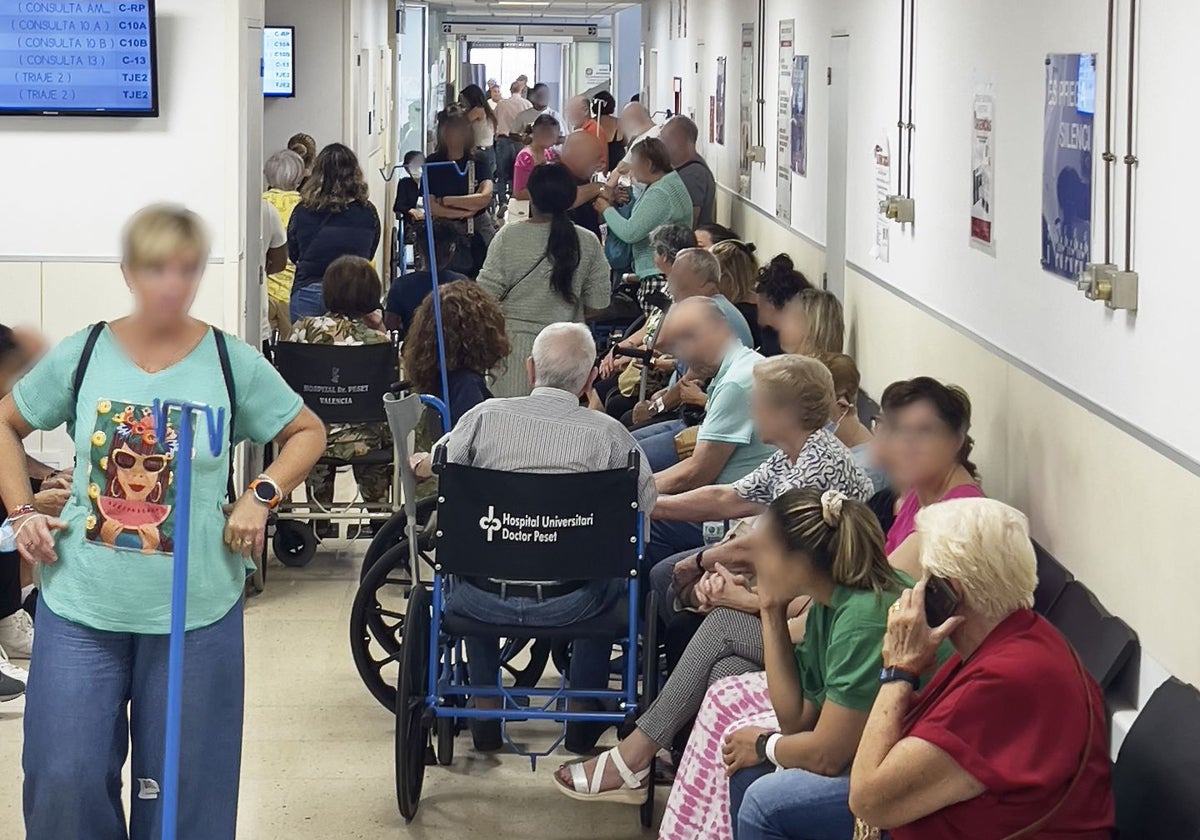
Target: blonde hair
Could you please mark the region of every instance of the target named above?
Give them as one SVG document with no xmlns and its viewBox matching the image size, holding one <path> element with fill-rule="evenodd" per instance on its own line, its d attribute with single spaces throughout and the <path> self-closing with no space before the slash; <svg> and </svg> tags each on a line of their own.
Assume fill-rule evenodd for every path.
<svg viewBox="0 0 1200 840">
<path fill-rule="evenodd" d="M 197 214 L 181 205 L 161 203 L 148 206 L 136 212 L 126 224 L 122 236 L 122 264 L 129 268 L 140 268 L 159 264 L 168 258 L 183 252 L 193 252 L 201 265 L 207 261 L 210 247 L 209 238 L 204 223 Z"/>
<path fill-rule="evenodd" d="M 835 398 L 843 398 L 852 403 L 856 400 L 860 388 L 861 376 L 854 359 L 847 355 L 842 353 L 823 352 L 815 355 L 816 359 L 826 366 L 831 373 L 834 382 Z"/>
<path fill-rule="evenodd" d="M 755 388 L 781 407 L 791 411 L 802 428 L 816 431 L 827 423 L 835 399 L 833 379 L 828 369 L 814 358 L 797 355 L 779 355 L 760 362 L 754 367 Z"/>
<path fill-rule="evenodd" d="M 835 490 L 820 491 L 808 488 L 796 488 L 783 493 L 768 506 L 768 515 L 788 551 L 807 554 L 818 569 L 831 576 L 836 584 L 856 589 L 874 591 L 877 595 L 900 589 L 899 581 L 884 552 L 885 538 L 878 519 L 867 505 Z"/>
<path fill-rule="evenodd" d="M 749 245 L 736 240 L 726 240 L 713 245 L 710 251 L 717 259 L 721 268 L 721 275 L 718 285 L 721 293 L 734 304 L 754 300 L 754 288 L 758 277 L 759 265 Z"/>
<path fill-rule="evenodd" d="M 805 289 L 788 305 L 800 307 L 808 321 L 807 346 L 803 349 L 804 355 L 814 355 L 821 352 L 841 353 L 844 346 L 844 319 L 842 304 L 832 292 L 816 289 Z"/>
<path fill-rule="evenodd" d="M 990 618 L 1001 618 L 1016 610 L 1032 607 L 1037 583 L 1036 558 L 1029 534 L 1027 517 L 1019 511 L 998 501 L 984 498 L 970 498 L 945 501 L 922 508 L 916 518 L 916 528 L 920 538 L 920 564 L 931 575 L 958 581 L 963 587 L 965 605 Z"/>
</svg>

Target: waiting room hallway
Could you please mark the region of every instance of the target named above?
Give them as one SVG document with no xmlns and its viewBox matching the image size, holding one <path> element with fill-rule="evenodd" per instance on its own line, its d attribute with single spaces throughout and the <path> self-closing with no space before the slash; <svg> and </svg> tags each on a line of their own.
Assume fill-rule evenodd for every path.
<svg viewBox="0 0 1200 840">
<path fill-rule="evenodd" d="M 485 756 L 472 753 L 468 733 L 459 737 L 453 766 L 429 768 L 419 815 L 407 829 L 396 807 L 394 773 L 394 721 L 365 689 L 353 665 L 348 640 L 348 619 L 366 543 L 335 542 L 341 550 L 321 552 L 306 569 L 290 569 L 271 559 L 266 592 L 246 602 L 246 716 L 238 836 L 250 840 L 376 840 L 390 836 L 425 840 L 457 838 L 576 840 L 582 824 L 594 840 L 620 840 L 651 835 L 639 828 L 636 808 L 576 803 L 551 788 L 551 773 L 568 755 L 539 762 L 537 774 L 530 773 L 528 760 L 509 754 Z M 0 706 L 0 767 L 20 768 L 24 698 Z M 16 772 L 0 775 L 0 827 L 21 826 L 21 776 Z M 519 792 L 520 807 L 511 808 L 514 792 Z M 611 731 L 602 746 L 616 741 Z M 128 803 L 128 769 L 125 784 Z"/>
</svg>

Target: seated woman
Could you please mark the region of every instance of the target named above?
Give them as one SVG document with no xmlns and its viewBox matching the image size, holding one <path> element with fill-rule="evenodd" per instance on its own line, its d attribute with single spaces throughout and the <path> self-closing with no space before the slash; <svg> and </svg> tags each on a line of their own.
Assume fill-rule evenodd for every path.
<svg viewBox="0 0 1200 840">
<path fill-rule="evenodd" d="M 844 318 L 842 304 L 832 292 L 810 288 L 802 291 L 787 303 L 777 324 L 780 345 L 783 352 L 813 355 L 823 352 L 842 353 L 844 344 Z"/>
<path fill-rule="evenodd" d="M 872 431 L 862 423 L 855 409 L 859 397 L 860 375 L 854 359 L 847 355 L 839 353 L 821 353 L 815 357 L 829 369 L 833 377 L 836 400 L 830 416 L 830 430 L 849 449 L 855 460 L 869 474 L 876 494 L 888 487 L 888 476 L 875 459 Z"/>
<path fill-rule="evenodd" d="M 695 233 L 699 247 L 709 250 L 716 244 L 729 240 L 735 240 L 740 238 L 736 232 L 726 226 L 715 223 L 699 224 L 695 229 Z"/>
<path fill-rule="evenodd" d="M 904 492 L 893 526 L 888 531 L 886 548 L 891 564 L 916 578 L 920 577 L 917 541 L 913 536 L 916 514 L 924 507 L 949 499 L 983 496 L 976 469 L 970 458 L 974 443 L 969 433 L 971 421 L 971 403 L 965 391 L 954 386 L 947 386 L 928 376 L 890 384 L 881 398 L 882 413 L 877 426 L 877 435 L 886 439 L 892 482 Z"/>
<path fill-rule="evenodd" d="M 289 342 L 343 346 L 387 343 L 391 339 L 381 329 L 380 301 L 382 293 L 380 278 L 368 261 L 360 257 L 345 256 L 333 261 L 323 277 L 322 285 L 326 315 L 303 318 L 295 324 Z M 332 424 L 327 431 L 327 446 L 324 457 L 343 459 L 358 457 L 393 446 L 386 422 L 365 424 Z M 388 502 L 392 471 L 392 466 L 384 465 L 354 465 L 353 470 L 363 501 L 370 503 Z M 316 501 L 327 510 L 332 505 L 335 473 L 333 467 L 319 464 L 313 468 L 309 479 L 311 491 Z M 318 522 L 316 529 L 318 536 L 331 537 L 336 531 L 336 523 Z"/>
<path fill-rule="evenodd" d="M 393 211 L 397 220 L 406 226 L 418 225 L 426 217 L 421 206 L 422 197 L 421 176 L 425 161 L 425 155 L 419 150 L 410 150 L 403 156 L 402 172 L 397 180 L 396 197 L 393 206 Z"/>
<path fill-rule="evenodd" d="M 525 201 L 531 200 L 528 185 L 530 175 L 536 167 L 557 160 L 558 155 L 554 148 L 558 144 L 559 134 L 559 124 L 556 118 L 549 114 L 543 114 L 533 121 L 530 143 L 517 154 L 514 166 L 512 198 Z"/>
<path fill-rule="evenodd" d="M 553 322 L 584 323 L 588 310 L 600 309 L 610 301 L 609 268 L 600 243 L 593 234 L 573 224 L 568 214 L 575 199 L 576 187 L 573 177 L 560 163 L 536 167 L 527 184 L 531 197 L 530 220 L 504 226 L 496 235 L 479 275 L 479 286 L 499 303 L 505 315 L 506 331 L 512 347 L 508 357 L 497 367 L 494 391 L 498 397 L 526 396 L 532 388 L 523 366 L 540 331 Z"/>
<path fill-rule="evenodd" d="M 754 349 L 762 347 L 762 335 L 759 327 L 756 294 L 754 288 L 759 266 L 754 254 L 755 245 L 738 240 L 727 240 L 713 245 L 710 250 L 721 266 L 720 293 L 733 304 L 745 318 L 751 330 Z"/>
<path fill-rule="evenodd" d="M 1024 515 L 992 499 L 963 499 L 932 506 L 917 515 L 917 530 L 921 538 L 920 567 L 925 577 L 914 589 L 905 591 L 889 616 L 882 664 L 898 678 L 880 687 L 852 767 L 850 808 L 864 823 L 888 831 L 892 840 L 956 840 L 971 837 L 1068 837 L 1083 840 L 1107 840 L 1113 835 L 1114 813 L 1105 705 L 1101 692 L 1063 636 L 1032 609 L 1037 567 Z M 934 629 L 927 625 L 925 606 L 929 578 L 944 580 L 958 600 L 952 617 Z M 956 652 L 919 693 L 908 676 L 932 669 L 937 643 L 948 638 Z"/>
<path fill-rule="evenodd" d="M 779 332 L 787 305 L 803 291 L 812 287 L 804 275 L 795 269 L 792 259 L 786 254 L 778 254 L 760 269 L 755 287 L 758 321 L 762 337 L 762 354 L 766 356 L 776 355 L 785 351 L 780 347 Z"/>
</svg>

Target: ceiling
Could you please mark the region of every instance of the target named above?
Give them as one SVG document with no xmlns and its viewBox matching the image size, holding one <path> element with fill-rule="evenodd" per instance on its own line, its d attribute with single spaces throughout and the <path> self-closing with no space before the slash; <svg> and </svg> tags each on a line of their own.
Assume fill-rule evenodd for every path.
<svg viewBox="0 0 1200 840">
<path fill-rule="evenodd" d="M 635 2 L 610 2 L 606 0 L 434 0 L 429 4 L 443 10 L 457 18 L 474 20 L 501 19 L 515 21 L 527 20 L 550 21 L 594 21 L 639 4 Z"/>
</svg>

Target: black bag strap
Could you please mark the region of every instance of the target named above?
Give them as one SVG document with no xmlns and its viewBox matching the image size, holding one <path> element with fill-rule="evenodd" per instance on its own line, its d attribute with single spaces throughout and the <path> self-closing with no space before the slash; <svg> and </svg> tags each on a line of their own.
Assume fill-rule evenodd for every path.
<svg viewBox="0 0 1200 840">
<path fill-rule="evenodd" d="M 96 345 L 107 324 L 105 321 L 100 321 L 91 327 L 76 368 L 73 380 L 73 397 L 77 403 L 79 394 Z"/>
<path fill-rule="evenodd" d="M 237 498 L 234 483 L 234 425 L 236 414 L 236 387 L 230 359 L 226 335 L 218 328 L 213 325 L 212 330 L 216 345 L 229 404 L 228 425 L 229 453 L 229 459 L 227 483 L 227 496 L 230 503 L 235 502 Z"/>
<path fill-rule="evenodd" d="M 535 264 L 519 279 L 504 291 L 498 298 L 498 302 L 503 303 L 517 287 L 526 279 L 533 274 L 535 270 L 543 264 L 547 258 L 547 253 L 544 252 Z"/>
</svg>

